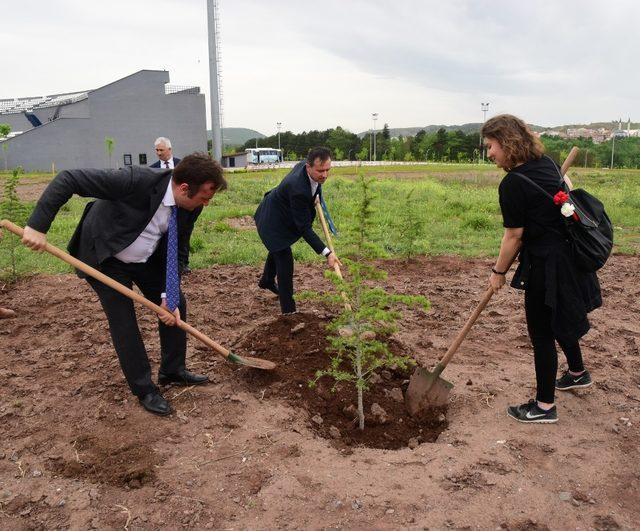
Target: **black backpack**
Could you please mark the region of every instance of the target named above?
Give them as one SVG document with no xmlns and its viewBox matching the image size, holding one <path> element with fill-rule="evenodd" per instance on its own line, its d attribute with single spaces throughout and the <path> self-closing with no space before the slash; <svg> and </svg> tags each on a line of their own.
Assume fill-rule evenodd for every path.
<svg viewBox="0 0 640 531">
<path fill-rule="evenodd" d="M 606 262 L 611 253 L 613 245 L 613 227 L 601 201 L 582 189 L 569 190 L 563 177 L 558 169 L 560 177 L 559 189 L 569 195 L 569 202 L 573 204 L 579 220 L 559 214 L 563 217 L 570 240 L 574 261 L 578 268 L 587 272 L 594 272 L 601 268 Z M 554 197 L 528 177 L 521 173 L 511 172 L 522 177 L 540 190 L 554 202 Z"/>
</svg>

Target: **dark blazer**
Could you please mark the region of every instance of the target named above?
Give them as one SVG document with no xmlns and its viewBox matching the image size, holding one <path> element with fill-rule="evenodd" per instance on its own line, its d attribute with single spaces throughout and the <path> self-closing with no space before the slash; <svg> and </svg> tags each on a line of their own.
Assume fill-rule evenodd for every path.
<svg viewBox="0 0 640 531">
<path fill-rule="evenodd" d="M 117 170 L 82 169 L 76 170 L 66 170 L 58 174 L 42 194 L 27 224 L 34 229 L 46 233 L 59 210 L 74 194 L 98 199 L 87 205 L 68 247 L 69 252 L 77 258 L 94 267 L 123 250 L 136 240 L 157 211 L 171 179 L 171 170 L 156 171 L 145 167 L 132 166 Z M 193 231 L 194 213 L 178 208 L 178 246 Z"/>
<path fill-rule="evenodd" d="M 161 162 L 162 161 L 158 160 L 153 164 L 149 165 L 149 167 L 154 168 L 161 168 Z M 173 157 L 174 168 L 179 163 L 181 159 L 179 158 Z M 163 168 L 161 169 L 165 169 L 167 168 Z"/>
<path fill-rule="evenodd" d="M 315 217 L 314 199 L 311 193 L 311 187 L 304 161 L 297 164 L 278 186 L 266 193 L 254 216 L 259 236 L 269 251 L 276 252 L 285 249 L 302 237 L 319 255 L 326 246 L 311 228 Z M 321 193 L 319 184 L 317 193 Z"/>
</svg>

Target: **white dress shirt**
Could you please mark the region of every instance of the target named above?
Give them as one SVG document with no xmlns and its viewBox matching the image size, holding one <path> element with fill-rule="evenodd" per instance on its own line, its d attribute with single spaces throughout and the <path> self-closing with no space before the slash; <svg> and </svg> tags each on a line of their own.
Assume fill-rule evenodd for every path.
<svg viewBox="0 0 640 531">
<path fill-rule="evenodd" d="M 169 219 L 171 214 L 171 207 L 176 205 L 170 181 L 164 196 L 156 212 L 148 224 L 135 241 L 115 256 L 118 260 L 127 263 L 145 263 L 156 249 L 161 238 L 168 230 Z"/>
<path fill-rule="evenodd" d="M 174 162 L 173 157 L 170 157 L 168 161 L 164 161 L 160 160 L 160 167 L 163 169 L 174 169 Z M 167 165 L 168 163 L 168 167 Z"/>
</svg>

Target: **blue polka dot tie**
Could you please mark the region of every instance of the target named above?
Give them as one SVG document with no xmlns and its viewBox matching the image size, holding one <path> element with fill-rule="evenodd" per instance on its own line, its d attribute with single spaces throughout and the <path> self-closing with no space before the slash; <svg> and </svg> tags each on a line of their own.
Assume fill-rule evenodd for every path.
<svg viewBox="0 0 640 531">
<path fill-rule="evenodd" d="M 172 206 L 169 221 L 167 239 L 166 281 L 166 285 L 165 289 L 167 298 L 166 299 L 167 306 L 172 313 L 179 305 L 179 286 L 178 263 L 178 246 L 177 223 L 177 206 Z"/>
</svg>

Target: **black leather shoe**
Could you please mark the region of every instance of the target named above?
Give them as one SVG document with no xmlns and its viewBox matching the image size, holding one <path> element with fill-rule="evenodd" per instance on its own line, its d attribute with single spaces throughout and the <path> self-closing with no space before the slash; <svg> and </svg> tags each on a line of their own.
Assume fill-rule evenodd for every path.
<svg viewBox="0 0 640 531">
<path fill-rule="evenodd" d="M 149 393 L 144 396 L 139 398 L 141 405 L 148 411 L 157 415 L 166 416 L 171 413 L 171 408 L 169 403 L 158 391 Z"/>
<path fill-rule="evenodd" d="M 190 371 L 185 370 L 177 374 L 167 374 L 159 373 L 158 378 L 158 385 L 165 385 L 172 384 L 185 386 L 190 385 L 198 385 L 203 384 L 209 381 L 208 376 L 191 373 Z"/>
<path fill-rule="evenodd" d="M 279 291 L 277 285 L 273 282 L 266 282 L 262 280 L 260 280 L 258 284 L 259 288 L 268 290 L 275 294 L 275 295 L 279 295 Z"/>
</svg>

